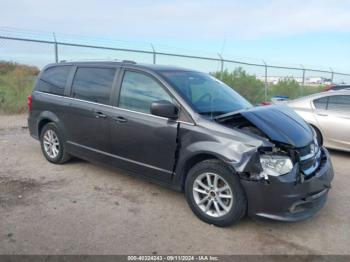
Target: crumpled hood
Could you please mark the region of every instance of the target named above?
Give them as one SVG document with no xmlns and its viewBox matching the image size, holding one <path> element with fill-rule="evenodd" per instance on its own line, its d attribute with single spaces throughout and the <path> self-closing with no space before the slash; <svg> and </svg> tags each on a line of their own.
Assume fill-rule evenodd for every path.
<svg viewBox="0 0 350 262">
<path fill-rule="evenodd" d="M 297 148 L 306 146 L 313 141 L 313 133 L 308 124 L 298 115 L 291 109 L 286 106 L 282 105 L 275 106 L 274 104 L 270 106 L 261 106 L 250 109 L 251 110 L 241 111 L 240 114 L 253 124 L 269 137 L 273 141 L 289 144 Z"/>
</svg>

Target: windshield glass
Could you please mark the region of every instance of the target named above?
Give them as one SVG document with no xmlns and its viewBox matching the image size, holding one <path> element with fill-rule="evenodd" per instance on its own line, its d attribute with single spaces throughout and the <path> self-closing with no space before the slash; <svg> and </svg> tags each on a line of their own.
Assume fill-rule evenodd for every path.
<svg viewBox="0 0 350 262">
<path fill-rule="evenodd" d="M 158 71 L 164 77 L 167 82 L 169 82 L 197 113 L 208 116 L 211 118 L 231 112 L 252 107 L 252 105 L 246 100 L 231 88 L 219 80 L 208 74 L 192 71 L 186 71 L 175 70 L 171 71 Z"/>
</svg>

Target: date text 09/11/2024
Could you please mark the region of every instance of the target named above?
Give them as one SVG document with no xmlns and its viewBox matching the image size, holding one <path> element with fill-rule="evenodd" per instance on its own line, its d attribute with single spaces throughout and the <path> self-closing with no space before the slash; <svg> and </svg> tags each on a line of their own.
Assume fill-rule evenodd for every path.
<svg viewBox="0 0 350 262">
<path fill-rule="evenodd" d="M 166 256 L 158 255 L 151 255 L 147 256 L 140 255 L 142 256 L 128 256 L 127 259 L 129 261 L 217 261 L 220 259 L 216 256 L 205 255 L 193 256 L 189 255 L 185 256 L 171 255 Z"/>
</svg>

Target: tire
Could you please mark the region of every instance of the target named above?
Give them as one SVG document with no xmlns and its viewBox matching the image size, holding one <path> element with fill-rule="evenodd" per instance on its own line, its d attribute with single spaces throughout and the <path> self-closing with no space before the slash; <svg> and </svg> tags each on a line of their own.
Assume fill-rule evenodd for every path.
<svg viewBox="0 0 350 262">
<path fill-rule="evenodd" d="M 317 141 L 319 146 L 322 146 L 323 144 L 323 138 L 321 133 L 319 129 L 314 126 L 311 127 L 315 130 L 316 134 Z"/>
<path fill-rule="evenodd" d="M 41 131 L 40 137 L 41 149 L 43 154 L 48 161 L 55 164 L 62 164 L 66 162 L 70 159 L 70 155 L 66 152 L 62 136 L 59 131 L 55 123 L 51 122 L 50 122 L 43 127 Z"/>
<path fill-rule="evenodd" d="M 212 159 L 203 161 L 197 164 L 191 168 L 187 175 L 185 183 L 185 196 L 190 207 L 198 218 L 205 222 L 216 226 L 223 227 L 229 226 L 239 222 L 242 217 L 246 214 L 247 204 L 245 193 L 240 183 L 238 176 L 221 161 Z M 208 187 L 208 175 L 209 173 L 210 184 L 213 184 L 213 189 L 206 190 L 202 185 Z M 227 184 L 228 189 L 219 193 L 218 192 L 226 188 Z M 217 185 L 215 188 L 215 178 L 217 178 Z M 207 196 L 208 197 L 206 201 L 201 204 Z M 205 211 L 208 205 L 209 205 L 209 210 Z M 229 198 L 230 194 L 232 198 Z"/>
</svg>

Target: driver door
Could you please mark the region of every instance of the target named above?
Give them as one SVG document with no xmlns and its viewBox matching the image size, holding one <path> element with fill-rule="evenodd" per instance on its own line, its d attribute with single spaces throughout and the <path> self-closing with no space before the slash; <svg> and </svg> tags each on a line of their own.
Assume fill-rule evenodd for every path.
<svg viewBox="0 0 350 262">
<path fill-rule="evenodd" d="M 142 175 L 157 177 L 158 179 L 169 180 L 173 171 L 175 160 L 175 153 L 177 145 L 177 128 L 178 122 L 166 118 L 153 115 L 149 112 L 152 101 L 167 100 L 172 102 L 172 97 L 165 88 L 156 78 L 149 74 L 135 70 L 125 70 L 119 92 L 118 106 L 114 111 L 111 121 L 111 152 L 117 160 L 116 164 L 124 168 Z"/>
</svg>

